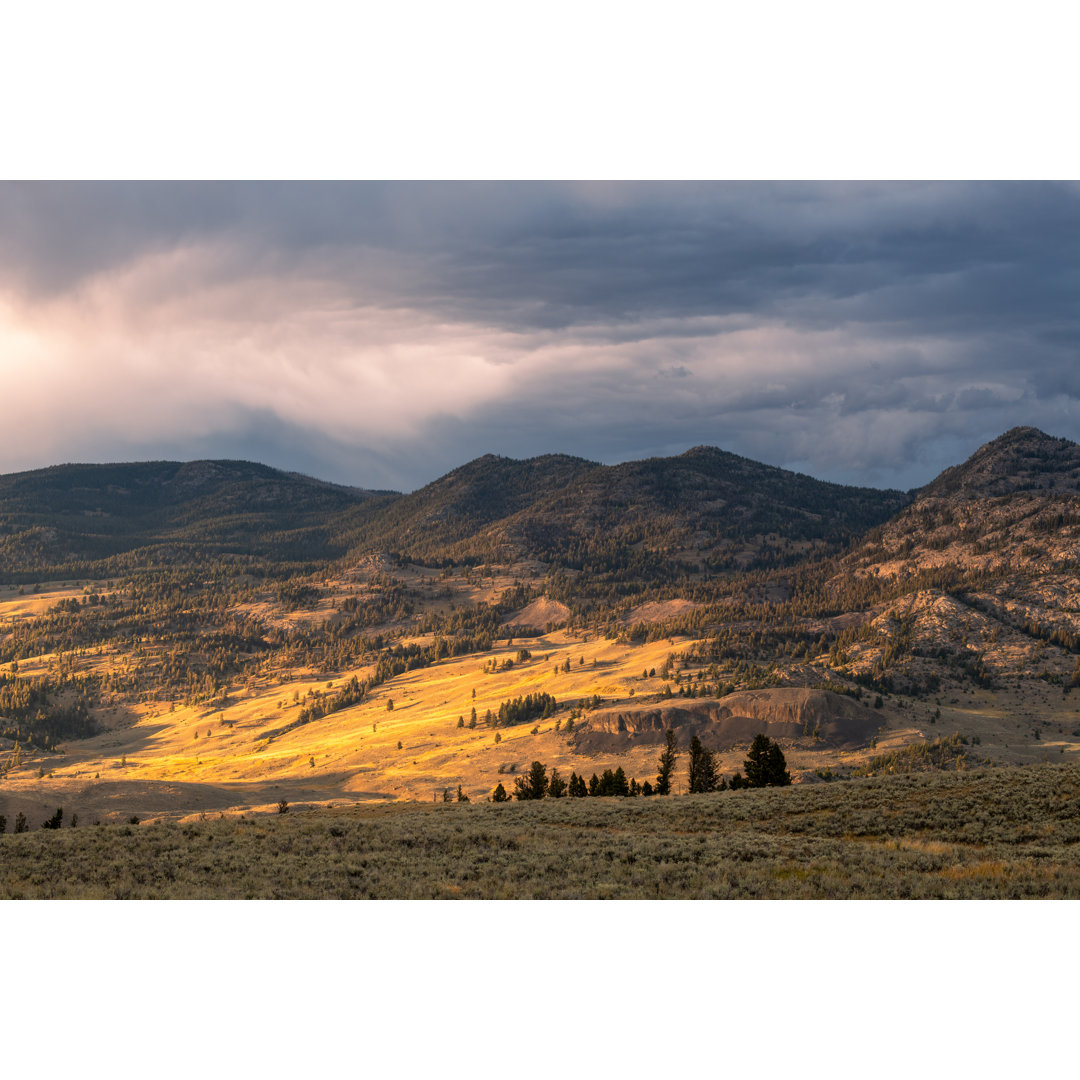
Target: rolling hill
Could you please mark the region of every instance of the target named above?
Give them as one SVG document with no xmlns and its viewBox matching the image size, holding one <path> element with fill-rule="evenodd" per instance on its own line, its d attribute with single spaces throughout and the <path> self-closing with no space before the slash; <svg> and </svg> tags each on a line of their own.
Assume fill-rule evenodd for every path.
<svg viewBox="0 0 1080 1080">
<path fill-rule="evenodd" d="M 641 778 L 654 769 L 660 728 L 671 725 L 717 749 L 722 769 L 738 769 L 753 731 L 775 733 L 800 784 L 886 771 L 1079 759 L 1080 724 L 1071 691 L 1080 684 L 1080 446 L 1026 427 L 1008 432 L 918 491 L 905 494 L 827 484 L 710 448 L 610 467 L 558 454 L 520 461 L 486 455 L 407 495 L 341 487 L 239 461 L 66 466 L 0 478 L 0 812 L 37 812 L 64 798 L 95 816 L 272 807 L 273 802 L 427 798 L 459 786 L 475 800 L 533 760 L 584 773 L 618 767 Z M 525 723 L 500 726 L 502 707 L 535 694 L 549 704 Z"/>
</svg>

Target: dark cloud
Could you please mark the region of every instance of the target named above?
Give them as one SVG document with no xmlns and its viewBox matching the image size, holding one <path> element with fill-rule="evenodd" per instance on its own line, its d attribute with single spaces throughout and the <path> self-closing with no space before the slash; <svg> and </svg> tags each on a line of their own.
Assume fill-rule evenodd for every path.
<svg viewBox="0 0 1080 1080">
<path fill-rule="evenodd" d="M 910 486 L 1012 425 L 1027 422 L 1076 439 L 1079 396 L 1080 190 L 1069 184 L 260 183 L 0 184 L 0 374 L 14 419 L 4 469 L 72 457 L 239 455 L 367 486 L 413 487 L 480 453 L 567 452 L 610 462 L 709 443 L 830 478 Z"/>
</svg>

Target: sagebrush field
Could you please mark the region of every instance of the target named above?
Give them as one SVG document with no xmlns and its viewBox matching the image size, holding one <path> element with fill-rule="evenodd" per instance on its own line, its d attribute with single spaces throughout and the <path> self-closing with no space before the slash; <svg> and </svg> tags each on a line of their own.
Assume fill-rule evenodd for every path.
<svg viewBox="0 0 1080 1080">
<path fill-rule="evenodd" d="M 9 898 L 896 898 L 1080 898 L 1080 769 L 1064 765 L 896 775 L 819 785 L 646 799 L 566 799 L 500 804 L 389 804 L 339 811 L 319 809 L 237 818 L 206 814 L 202 820 L 69 828 L 0 836 L 0 897 Z"/>
</svg>

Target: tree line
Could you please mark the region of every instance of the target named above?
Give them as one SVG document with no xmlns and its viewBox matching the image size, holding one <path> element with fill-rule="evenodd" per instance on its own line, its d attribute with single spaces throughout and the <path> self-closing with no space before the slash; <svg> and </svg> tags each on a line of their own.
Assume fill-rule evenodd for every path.
<svg viewBox="0 0 1080 1080">
<path fill-rule="evenodd" d="M 608 769 L 600 776 L 594 773 L 588 783 L 574 771 L 566 780 L 554 766 L 549 773 L 545 763 L 534 761 L 527 774 L 516 779 L 512 796 L 500 781 L 489 798 L 493 802 L 506 802 L 515 799 L 525 801 L 545 798 L 618 796 L 629 797 L 671 794 L 676 765 L 680 752 L 677 733 L 670 728 L 665 731 L 665 744 L 657 763 L 658 771 L 655 785 L 649 781 L 639 784 L 636 778 L 627 779 L 623 768 Z M 692 736 L 688 747 L 687 788 L 690 794 L 747 788 L 791 785 L 791 779 L 780 745 L 762 733 L 754 738 L 743 765 L 744 775 L 738 771 L 729 779 L 720 775 L 716 754 L 703 745 L 697 735 Z"/>
</svg>

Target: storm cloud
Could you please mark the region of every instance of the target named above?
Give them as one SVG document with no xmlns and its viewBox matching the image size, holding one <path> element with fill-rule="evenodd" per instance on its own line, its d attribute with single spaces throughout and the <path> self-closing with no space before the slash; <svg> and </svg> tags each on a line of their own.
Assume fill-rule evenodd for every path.
<svg viewBox="0 0 1080 1080">
<path fill-rule="evenodd" d="M 1057 435 L 1080 438 L 1080 189 L 1070 184 L 687 183 L 257 183 L 0 184 L 0 391 L 4 421 L 0 472 L 64 461 L 242 456 L 360 486 L 413 489 L 477 454 L 571 453 L 610 463 L 709 444 L 829 479 L 901 487 L 919 485 L 1010 426 L 1031 423 Z"/>
</svg>

